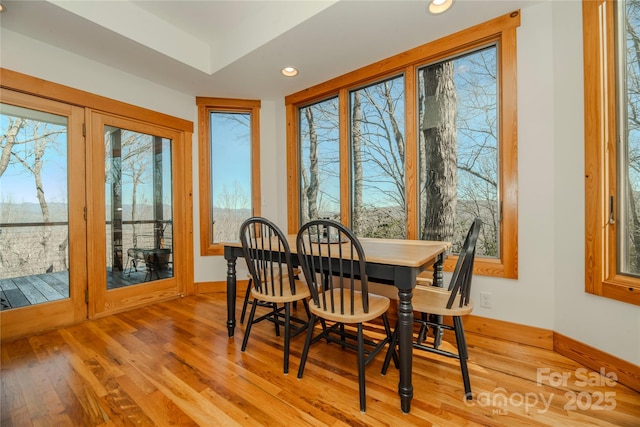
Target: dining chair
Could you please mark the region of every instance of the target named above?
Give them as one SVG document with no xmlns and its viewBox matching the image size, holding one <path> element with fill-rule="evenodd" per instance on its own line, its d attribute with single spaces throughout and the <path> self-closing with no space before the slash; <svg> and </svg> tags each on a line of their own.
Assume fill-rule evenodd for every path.
<svg viewBox="0 0 640 427">
<path fill-rule="evenodd" d="M 289 357 L 290 339 L 302 331 L 308 326 L 308 322 L 291 316 L 291 302 L 302 301 L 308 318 L 309 310 L 307 299 L 310 295 L 309 290 L 305 283 L 295 278 L 292 263 L 291 251 L 285 235 L 277 226 L 266 218 L 258 217 L 252 217 L 243 222 L 240 228 L 240 241 L 251 279 L 252 285 L 251 290 L 252 304 L 242 344 L 241 350 L 245 351 L 253 325 L 264 320 L 272 321 L 276 328 L 276 336 L 280 335 L 279 327 L 284 325 L 284 373 L 288 373 L 289 365 Z M 270 308 L 267 313 L 255 319 L 256 310 L 258 306 L 266 306 Z M 292 322 L 297 324 L 292 332 Z"/>
<path fill-rule="evenodd" d="M 243 325 L 245 318 L 248 305 L 251 295 L 252 284 L 253 282 L 252 277 L 249 272 L 247 276 L 248 278 L 248 282 L 243 301 L 243 304 L 239 323 Z M 297 278 L 301 275 L 301 270 L 297 267 L 293 268 L 294 277 Z M 263 306 L 268 307 L 272 304 L 265 303 L 258 301 L 259 306 Z M 289 273 L 285 271 L 280 273 L 286 275 Z M 293 301 L 294 307 L 296 306 L 297 301 Z"/>
<path fill-rule="evenodd" d="M 390 305 L 389 298 L 368 292 L 368 278 L 366 270 L 365 253 L 359 240 L 350 230 L 338 222 L 326 219 L 311 221 L 302 226 L 297 235 L 297 245 L 298 259 L 311 295 L 309 306 L 310 319 L 298 372 L 298 378 L 302 378 L 310 346 L 322 339 L 356 351 L 359 383 L 360 411 L 366 412 L 365 367 L 391 339 L 391 331 L 386 313 Z M 382 317 L 385 336 L 377 342 L 364 336 L 363 323 Z M 323 329 L 314 337 L 314 325 L 319 320 Z M 347 329 L 344 325 L 354 325 L 356 330 L 355 335 Z"/>
<path fill-rule="evenodd" d="M 472 312 L 473 306 L 470 297 L 470 293 L 477 240 L 483 222 L 477 217 L 470 226 L 461 250 L 448 289 L 436 287 L 419 285 L 414 289 L 412 301 L 413 311 L 428 315 L 413 320 L 421 325 L 421 331 L 412 347 L 453 358 L 459 359 L 464 386 L 466 400 L 472 400 L 472 394 L 467 364 L 468 352 L 462 317 Z M 421 341 L 422 332 L 426 326 L 454 331 L 458 352 L 456 353 L 439 348 L 435 344 L 431 346 Z M 397 335 L 397 324 L 392 339 L 393 344 L 389 348 L 382 369 L 382 375 L 386 374 L 391 358 L 396 355 Z M 437 320 L 444 316 L 451 316 L 453 320 L 453 326 Z"/>
</svg>

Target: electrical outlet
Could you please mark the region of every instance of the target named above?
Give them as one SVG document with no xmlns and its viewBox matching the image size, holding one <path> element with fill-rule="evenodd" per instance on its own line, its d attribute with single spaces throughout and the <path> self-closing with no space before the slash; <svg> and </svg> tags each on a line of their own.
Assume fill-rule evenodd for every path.
<svg viewBox="0 0 640 427">
<path fill-rule="evenodd" d="M 492 306 L 492 293 L 488 292 L 480 292 L 480 306 L 486 308 L 491 308 Z"/>
</svg>

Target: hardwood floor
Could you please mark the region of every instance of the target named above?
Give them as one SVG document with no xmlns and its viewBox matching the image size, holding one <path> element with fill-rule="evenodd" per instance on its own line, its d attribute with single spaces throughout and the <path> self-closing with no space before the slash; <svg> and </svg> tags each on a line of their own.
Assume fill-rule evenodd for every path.
<svg viewBox="0 0 640 427">
<path fill-rule="evenodd" d="M 413 371 L 414 397 L 410 414 L 401 413 L 397 394 L 398 372 L 392 366 L 386 376 L 380 376 L 383 353 L 367 368 L 367 413 L 359 413 L 356 355 L 333 344 L 318 343 L 311 348 L 304 376 L 300 381 L 296 376 L 304 336 L 297 336 L 291 343 L 291 370 L 287 376 L 282 373 L 283 337 L 275 337 L 273 326 L 264 322 L 254 326 L 246 352 L 240 352 L 244 326 L 237 328 L 234 339 L 227 338 L 225 293 L 218 293 L 174 300 L 1 344 L 1 426 L 154 426 L 280 425 L 381 426 L 387 425 L 448 426 L 640 426 L 640 394 L 619 384 L 608 384 L 607 379 L 554 352 L 475 335 L 468 334 L 470 376 L 475 399 L 470 402 L 463 401 L 463 386 L 457 361 L 423 353 L 414 353 Z M 375 336 L 380 330 L 379 325 L 370 325 L 368 332 Z"/>
</svg>

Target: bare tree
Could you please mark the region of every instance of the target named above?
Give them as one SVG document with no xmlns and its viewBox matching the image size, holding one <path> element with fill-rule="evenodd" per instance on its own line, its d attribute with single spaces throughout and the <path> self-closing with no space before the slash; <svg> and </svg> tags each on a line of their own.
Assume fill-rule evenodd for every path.
<svg viewBox="0 0 640 427">
<path fill-rule="evenodd" d="M 8 128 L 2 138 L 1 144 L 0 163 L 0 177 L 3 175 L 11 160 L 12 152 L 14 146 L 17 142 L 16 139 L 19 131 L 25 126 L 26 122 L 23 118 L 17 117 L 8 117 Z"/>
<path fill-rule="evenodd" d="M 229 187 L 225 185 L 221 194 L 219 194 L 215 204 L 217 206 L 216 213 L 215 231 L 214 242 L 238 240 L 237 234 L 241 224 L 249 216 L 244 212 L 246 206 L 249 206 L 250 195 L 246 194 L 239 182 L 235 182 Z"/>
<path fill-rule="evenodd" d="M 301 215 L 302 222 L 319 217 L 331 217 L 335 219 L 340 219 L 339 200 L 340 196 L 338 183 L 340 162 L 338 144 L 338 109 L 337 98 L 331 98 L 312 105 L 307 106 L 300 109 L 300 153 Z"/>
<path fill-rule="evenodd" d="M 454 236 L 457 200 L 457 160 L 456 119 L 457 109 L 453 62 L 448 60 L 430 66 L 423 69 L 424 77 L 424 117 L 422 126 L 425 148 L 425 171 L 424 193 L 426 198 L 422 240 L 445 240 L 452 241 Z"/>
<path fill-rule="evenodd" d="M 620 183 L 626 192 L 622 202 L 626 202 L 625 211 L 626 223 L 623 228 L 626 234 L 625 241 L 628 246 L 628 250 L 622 252 L 626 258 L 627 265 L 631 272 L 640 272 L 640 220 L 637 207 L 640 203 L 637 199 L 640 195 L 637 180 L 640 175 L 640 147 L 638 141 L 638 133 L 640 126 L 640 40 L 637 31 L 640 26 L 640 4 L 636 2 L 626 2 L 626 26 L 627 43 L 626 47 L 627 73 L 626 79 L 627 99 L 627 119 L 625 136 L 627 168 L 619 177 L 624 181 Z"/>
<path fill-rule="evenodd" d="M 306 188 L 302 189 L 307 201 L 307 219 L 318 218 L 317 200 L 318 196 L 319 181 L 318 162 L 318 143 L 313 114 L 311 107 L 306 107 L 304 110 L 305 118 L 307 122 L 309 131 L 309 161 L 308 180 L 305 184 Z"/>
<path fill-rule="evenodd" d="M 138 190 L 141 185 L 145 184 L 151 175 L 151 170 L 150 166 L 152 153 L 152 143 L 151 138 L 147 135 L 134 132 L 127 132 L 122 144 L 121 172 L 123 177 L 127 177 L 130 181 L 132 186 L 131 207 L 132 234 L 133 246 L 138 248 L 138 231 L 136 222 L 140 219 L 138 208 Z"/>
<path fill-rule="evenodd" d="M 402 238 L 406 236 L 406 200 L 404 118 L 404 109 L 396 106 L 404 104 L 404 88 L 401 77 L 396 77 L 352 92 L 352 136 L 354 187 L 353 213 L 352 224 L 359 236 L 368 237 Z M 364 201 L 366 192 L 368 201 Z"/>
<path fill-rule="evenodd" d="M 362 123 L 361 100 L 360 91 L 355 91 L 352 103 L 352 121 L 351 128 L 352 137 L 353 169 L 353 198 L 352 221 L 352 227 L 356 234 L 362 235 L 362 225 L 361 223 L 363 212 L 362 189 L 363 185 L 362 162 Z"/>
<path fill-rule="evenodd" d="M 66 134 L 66 127 L 41 121 L 7 115 L 6 129 L 3 133 L 1 142 L 0 165 L 0 178 L 11 168 L 16 173 L 26 173 L 32 177 L 43 224 L 51 223 L 51 217 L 49 203 L 42 174 L 46 161 L 46 154 L 50 151 L 57 151 L 66 144 L 61 144 L 59 138 Z M 31 233 L 36 240 L 39 246 L 24 244 L 28 236 L 17 234 L 14 239 L 8 235 L 6 229 L 2 240 L 3 252 L 7 255 L 2 257 L 2 261 L 6 268 L 16 271 L 21 275 L 25 272 L 39 272 L 50 271 L 54 270 L 54 264 L 61 269 L 65 269 L 67 265 L 66 260 L 67 236 L 62 237 L 63 242 L 55 246 L 57 251 L 50 251 L 52 232 L 52 228 L 46 225 L 37 228 L 37 233 Z M 39 262 L 34 264 L 34 259 Z"/>
</svg>

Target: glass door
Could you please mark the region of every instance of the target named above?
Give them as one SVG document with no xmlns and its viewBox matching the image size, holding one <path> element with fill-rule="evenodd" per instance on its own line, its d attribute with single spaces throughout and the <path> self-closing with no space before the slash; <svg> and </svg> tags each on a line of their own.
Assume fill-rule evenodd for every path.
<svg viewBox="0 0 640 427">
<path fill-rule="evenodd" d="M 184 215 L 183 209 L 174 209 L 174 198 L 178 197 L 174 190 L 175 159 L 174 146 L 180 137 L 179 133 L 160 127 L 95 112 L 91 112 L 91 139 L 93 143 L 90 150 L 92 174 L 91 183 L 91 206 L 88 217 L 90 233 L 89 238 L 91 256 L 90 277 L 95 279 L 89 289 L 89 316 L 94 317 L 130 308 L 139 304 L 172 297 L 182 292 L 176 268 L 180 255 L 176 250 L 174 224 L 183 223 L 177 220 Z"/>
<path fill-rule="evenodd" d="M 0 148 L 0 318 L 3 339 L 76 322 L 86 318 L 87 312 L 85 300 L 86 284 L 86 230 L 84 218 L 85 194 L 84 139 L 82 131 L 84 109 L 2 89 L 0 108 L 1 143 Z"/>
</svg>

